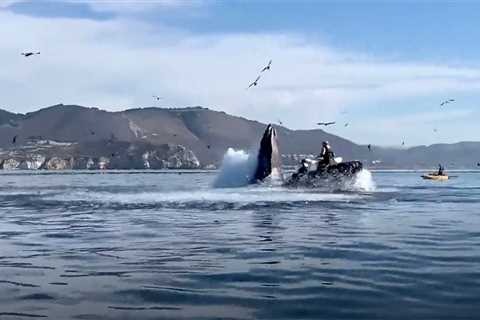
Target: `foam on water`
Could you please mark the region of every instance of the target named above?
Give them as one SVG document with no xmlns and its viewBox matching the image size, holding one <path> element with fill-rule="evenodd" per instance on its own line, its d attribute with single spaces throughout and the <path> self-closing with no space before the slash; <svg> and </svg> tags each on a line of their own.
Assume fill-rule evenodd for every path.
<svg viewBox="0 0 480 320">
<path fill-rule="evenodd" d="M 322 193 L 317 189 L 291 189 L 263 184 L 237 188 L 211 188 L 215 176 L 210 173 L 187 174 L 120 174 L 40 175 L 36 174 L 4 175 L 0 174 L 4 191 L 12 190 L 12 194 L 0 195 L 0 319 L 40 318 L 51 319 L 246 319 L 333 319 L 337 320 L 390 319 L 477 319 L 479 314 L 480 216 L 480 174 L 462 174 L 447 184 L 430 183 L 421 179 L 418 173 L 373 173 L 377 187 L 374 194 L 362 192 Z M 359 186 L 365 186 L 364 174 L 359 175 Z M 383 192 L 391 187 L 399 191 Z"/>
<path fill-rule="evenodd" d="M 376 187 L 370 171 L 366 169 L 362 169 L 356 176 L 355 181 L 354 179 L 353 187 L 355 190 L 364 191 L 370 192 L 375 191 Z"/>
<path fill-rule="evenodd" d="M 336 201 L 344 202 L 360 198 L 360 195 L 344 194 L 321 193 L 309 192 L 305 190 L 287 190 L 283 188 L 266 188 L 248 187 L 250 188 L 226 189 L 210 189 L 193 191 L 125 193 L 121 193 L 77 192 L 66 194 L 51 195 L 44 198 L 44 200 L 67 201 L 83 201 L 107 203 L 137 204 L 146 203 L 178 203 L 211 202 L 239 203 L 241 204 L 267 202 L 283 203 Z"/>
<path fill-rule="evenodd" d="M 223 160 L 221 170 L 214 183 L 214 187 L 218 188 L 227 187 L 239 187 L 248 185 L 254 175 L 257 163 L 257 157 L 242 150 L 236 150 L 230 147 L 225 154 Z"/>
</svg>

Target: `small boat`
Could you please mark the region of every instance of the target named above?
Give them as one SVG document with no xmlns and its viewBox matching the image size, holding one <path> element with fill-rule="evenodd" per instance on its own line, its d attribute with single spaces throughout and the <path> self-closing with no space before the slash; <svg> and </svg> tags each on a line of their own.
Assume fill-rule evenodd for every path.
<svg viewBox="0 0 480 320">
<path fill-rule="evenodd" d="M 431 173 L 429 174 L 420 176 L 424 179 L 429 180 L 433 180 L 444 181 L 449 179 L 449 176 L 447 175 L 439 175 L 436 173 Z"/>
</svg>

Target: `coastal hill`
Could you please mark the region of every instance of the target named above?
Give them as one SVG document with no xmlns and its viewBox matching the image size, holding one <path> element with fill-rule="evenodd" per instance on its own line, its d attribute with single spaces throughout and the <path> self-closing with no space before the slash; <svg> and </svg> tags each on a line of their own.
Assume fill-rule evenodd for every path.
<svg viewBox="0 0 480 320">
<path fill-rule="evenodd" d="M 94 108 L 60 104 L 24 114 L 16 114 L 0 109 L 0 146 L 3 156 L 14 153 L 28 153 L 32 147 L 46 142 L 51 147 L 55 146 L 47 157 L 52 156 L 61 149 L 63 159 L 71 152 L 86 157 L 100 158 L 133 157 L 145 157 L 145 152 L 155 152 L 158 159 L 167 157 L 159 153 L 171 152 L 178 146 L 183 146 L 182 157 L 188 157 L 190 162 L 195 162 L 190 151 L 195 155 L 202 167 L 209 165 L 218 166 L 225 152 L 228 147 L 251 149 L 256 147 L 266 124 L 254 121 L 201 107 L 181 108 L 147 108 L 131 109 L 119 112 L 110 112 Z M 320 129 L 312 130 L 293 130 L 280 126 L 276 126 L 284 164 L 296 164 L 302 156 L 318 153 L 322 141 L 328 140 L 337 154 L 346 159 L 360 159 L 369 167 L 388 168 L 429 168 L 434 166 L 440 161 L 449 167 L 464 168 L 474 168 L 480 159 L 480 142 L 463 142 L 455 144 L 443 144 L 402 149 L 373 147 L 371 153 L 367 147 L 328 133 Z M 128 162 L 119 161 L 123 163 L 119 168 L 129 168 Z"/>
</svg>

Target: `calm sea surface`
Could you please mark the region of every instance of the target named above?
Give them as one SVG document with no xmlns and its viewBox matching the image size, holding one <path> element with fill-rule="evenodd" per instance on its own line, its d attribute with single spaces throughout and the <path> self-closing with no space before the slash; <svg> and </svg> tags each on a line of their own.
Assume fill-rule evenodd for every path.
<svg viewBox="0 0 480 320">
<path fill-rule="evenodd" d="M 458 178 L 445 182 L 422 181 L 417 173 L 372 173 L 377 188 L 370 192 L 345 192 L 327 193 L 283 189 L 279 187 L 257 186 L 233 189 L 215 189 L 211 187 L 215 173 L 158 173 L 153 172 L 81 173 L 3 172 L 0 176 L 0 319 L 31 319 L 37 317 L 56 319 L 480 319 L 480 173 L 458 173 Z"/>
</svg>

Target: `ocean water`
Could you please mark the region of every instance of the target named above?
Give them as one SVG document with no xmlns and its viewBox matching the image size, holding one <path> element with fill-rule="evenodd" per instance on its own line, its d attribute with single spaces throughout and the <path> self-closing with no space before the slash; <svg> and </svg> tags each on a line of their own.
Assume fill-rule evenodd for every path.
<svg viewBox="0 0 480 320">
<path fill-rule="evenodd" d="M 212 187 L 216 174 L 205 172 L 135 172 L 2 172 L 0 178 L 0 319 L 28 319 L 37 318 L 64 319 L 478 319 L 480 314 L 480 173 L 461 171 L 456 179 L 445 182 L 422 181 L 416 172 L 373 172 L 370 181 L 360 181 L 348 190 L 329 192 L 306 190 L 291 190 L 269 185 L 225 189 Z"/>
</svg>

